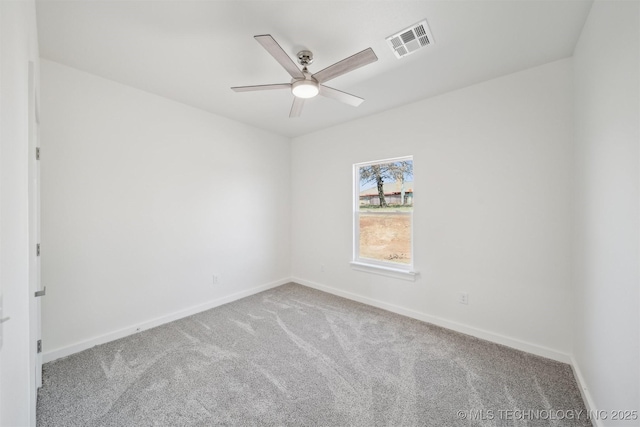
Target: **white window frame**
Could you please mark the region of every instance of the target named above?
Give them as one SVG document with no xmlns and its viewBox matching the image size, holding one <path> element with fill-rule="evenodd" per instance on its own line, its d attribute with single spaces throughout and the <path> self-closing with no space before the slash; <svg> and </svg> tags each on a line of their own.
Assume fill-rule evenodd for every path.
<svg viewBox="0 0 640 427">
<path fill-rule="evenodd" d="M 413 155 L 358 163 L 353 165 L 353 182 L 352 186 L 353 190 L 353 257 L 351 263 L 352 269 L 406 280 L 415 281 L 418 275 L 414 268 L 414 225 L 413 221 L 414 209 L 409 212 L 402 213 L 410 216 L 411 230 L 411 262 L 408 264 L 382 261 L 373 259 L 360 257 L 359 252 L 360 247 L 359 236 L 360 226 L 359 222 L 360 214 L 360 179 L 359 172 L 361 167 L 379 164 L 392 163 L 400 161 L 413 160 Z M 381 212 L 374 215 L 383 215 L 396 214 L 391 212 Z M 415 187 L 415 178 L 414 183 L 413 187 Z"/>
</svg>

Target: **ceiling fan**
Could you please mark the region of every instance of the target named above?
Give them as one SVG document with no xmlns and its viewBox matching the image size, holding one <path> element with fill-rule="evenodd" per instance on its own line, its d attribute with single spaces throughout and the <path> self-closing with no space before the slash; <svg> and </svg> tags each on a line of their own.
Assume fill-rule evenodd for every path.
<svg viewBox="0 0 640 427">
<path fill-rule="evenodd" d="M 307 50 L 299 51 L 298 56 L 298 61 L 302 67 L 302 71 L 298 67 L 272 36 L 267 34 L 254 36 L 257 41 L 279 62 L 292 77 L 291 83 L 232 87 L 231 89 L 237 92 L 282 89 L 291 89 L 294 99 L 289 117 L 299 117 L 306 99 L 312 98 L 319 94 L 339 101 L 349 105 L 356 106 L 360 105 L 364 99 L 324 85 L 325 82 L 351 71 L 374 62 L 378 59 L 373 50 L 368 48 L 328 67 L 314 74 L 310 74 L 306 67 L 313 62 L 313 53 Z"/>
</svg>

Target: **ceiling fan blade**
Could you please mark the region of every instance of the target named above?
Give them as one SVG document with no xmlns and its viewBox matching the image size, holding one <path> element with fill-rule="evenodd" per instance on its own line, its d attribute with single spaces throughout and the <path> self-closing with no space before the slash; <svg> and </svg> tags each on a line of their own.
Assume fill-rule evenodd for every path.
<svg viewBox="0 0 640 427">
<path fill-rule="evenodd" d="M 254 37 L 285 69 L 293 78 L 306 78 L 302 72 L 287 53 L 282 48 L 271 35 L 258 35 Z"/>
<path fill-rule="evenodd" d="M 256 91 L 265 90 L 288 89 L 292 88 L 290 83 L 285 83 L 283 84 L 277 84 L 261 85 L 245 86 L 235 87 L 231 87 L 231 89 L 237 92 Z"/>
<path fill-rule="evenodd" d="M 301 114 L 305 99 L 303 98 L 294 97 L 294 99 L 290 113 L 290 118 L 292 118 L 299 117 Z"/>
<path fill-rule="evenodd" d="M 336 89 L 322 85 L 320 85 L 320 94 L 326 97 L 331 98 L 349 105 L 356 107 L 360 105 L 364 100 L 364 99 Z"/>
<path fill-rule="evenodd" d="M 371 48 L 368 48 L 343 60 L 336 63 L 314 74 L 312 77 L 320 83 L 328 81 L 332 79 L 378 60 L 378 59 L 374 52 Z"/>
</svg>

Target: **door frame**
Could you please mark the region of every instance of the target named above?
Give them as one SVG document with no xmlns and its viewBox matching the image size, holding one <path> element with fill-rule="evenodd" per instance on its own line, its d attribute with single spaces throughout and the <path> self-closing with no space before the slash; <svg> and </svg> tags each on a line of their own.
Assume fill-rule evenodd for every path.
<svg viewBox="0 0 640 427">
<path fill-rule="evenodd" d="M 37 64 L 33 61 L 29 61 L 28 70 L 28 94 L 29 98 L 28 105 L 28 131 L 29 147 L 28 176 L 29 182 L 28 186 L 29 196 L 29 299 L 30 341 L 29 345 L 30 351 L 30 365 L 34 369 L 31 383 L 33 404 L 37 401 L 37 389 L 42 386 L 42 353 L 38 352 L 37 343 L 41 338 L 41 305 L 40 298 L 35 297 L 35 293 L 41 289 L 41 253 L 38 249 L 40 242 L 40 217 L 41 213 L 40 192 L 40 162 L 36 157 L 36 150 L 40 148 L 40 134 L 39 90 Z"/>
</svg>

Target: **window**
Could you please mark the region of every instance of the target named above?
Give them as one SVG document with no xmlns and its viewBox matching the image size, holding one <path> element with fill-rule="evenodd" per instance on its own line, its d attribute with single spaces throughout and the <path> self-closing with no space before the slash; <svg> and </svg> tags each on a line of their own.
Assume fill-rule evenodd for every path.
<svg viewBox="0 0 640 427">
<path fill-rule="evenodd" d="M 414 198 L 413 179 L 413 157 L 405 157 L 354 164 L 354 259 L 352 263 L 353 268 L 404 278 L 414 278 L 413 265 L 413 202 Z"/>
</svg>

